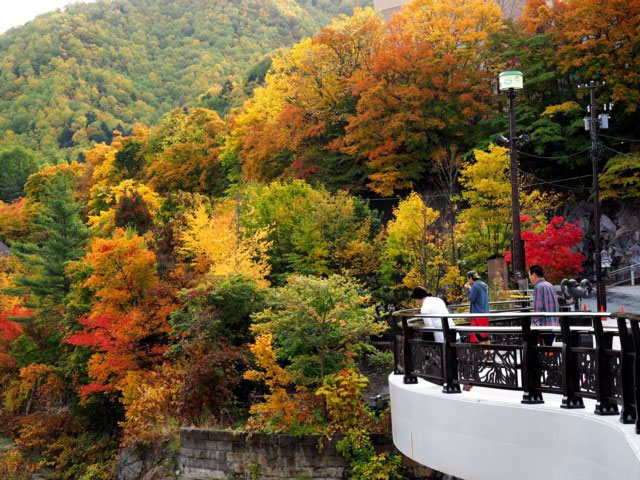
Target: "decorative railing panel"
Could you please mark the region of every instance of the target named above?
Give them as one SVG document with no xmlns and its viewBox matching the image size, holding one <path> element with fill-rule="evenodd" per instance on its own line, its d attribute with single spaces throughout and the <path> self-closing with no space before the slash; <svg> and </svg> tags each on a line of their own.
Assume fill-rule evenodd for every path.
<svg viewBox="0 0 640 480">
<path fill-rule="evenodd" d="M 424 378 L 428 378 L 435 381 L 439 381 L 442 377 L 443 373 L 442 366 L 442 344 L 440 343 L 421 340 L 411 340 L 412 347 L 413 371 Z"/>
<path fill-rule="evenodd" d="M 502 349 L 496 348 L 478 348 L 474 345 L 461 345 L 456 348 L 458 352 L 458 372 L 460 380 L 465 380 L 471 382 L 488 386 L 518 389 L 520 384 L 518 382 L 517 351 L 516 347 L 506 348 Z"/>
<path fill-rule="evenodd" d="M 640 315 L 579 312 L 534 313 L 521 311 L 480 314 L 425 315 L 416 310 L 394 312 L 395 348 L 395 373 L 404 375 L 405 384 L 417 383 L 417 377 L 442 385 L 444 393 L 461 393 L 461 385 L 475 385 L 493 388 L 523 391 L 523 403 L 544 403 L 543 392 L 562 394 L 562 408 L 584 408 L 583 397 L 596 399 L 595 415 L 620 415 L 622 423 L 636 423 L 636 433 L 640 432 Z M 555 316 L 561 318 L 558 326 L 536 326 L 531 324 L 534 317 Z M 490 317 L 490 327 L 470 326 L 470 320 L 478 317 Z M 423 318 L 442 318 L 441 327 L 425 327 Z M 488 334 L 488 343 L 470 343 L 471 334 Z M 445 339 L 442 343 L 434 341 L 434 335 L 439 331 Z M 541 344 L 551 338 L 555 338 L 552 346 Z M 449 317 L 460 323 L 449 327 Z M 619 348 L 613 346 L 615 336 L 619 339 Z"/>
<path fill-rule="evenodd" d="M 595 351 L 589 349 L 584 348 L 580 349 L 573 349 L 576 357 L 578 380 L 578 388 L 581 394 L 585 396 L 588 394 L 596 395 L 596 376 Z"/>
<path fill-rule="evenodd" d="M 555 347 L 545 347 L 539 348 L 533 347 L 536 352 L 536 358 L 537 368 L 539 375 L 540 388 L 549 391 L 556 391 L 560 392 L 562 389 L 562 379 L 561 370 L 563 357 L 561 348 Z"/>
</svg>

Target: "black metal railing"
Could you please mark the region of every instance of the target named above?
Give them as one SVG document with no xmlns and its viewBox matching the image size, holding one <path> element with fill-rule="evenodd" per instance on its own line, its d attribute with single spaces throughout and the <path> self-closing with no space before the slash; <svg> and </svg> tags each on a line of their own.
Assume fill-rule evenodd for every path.
<svg viewBox="0 0 640 480">
<path fill-rule="evenodd" d="M 442 386 L 445 393 L 460 393 L 462 385 L 475 385 L 484 387 L 523 391 L 522 403 L 533 404 L 544 403 L 543 393 L 562 394 L 561 408 L 584 408 L 583 398 L 596 399 L 595 415 L 619 415 L 622 423 L 635 423 L 636 433 L 640 433 L 640 348 L 640 315 L 620 313 L 570 312 L 541 313 L 537 312 L 506 312 L 482 314 L 421 314 L 418 309 L 393 312 L 394 374 L 404 375 L 404 384 L 415 384 L 420 378 Z M 531 320 L 536 317 L 559 317 L 559 326 L 538 326 Z M 469 338 L 472 333 L 489 335 L 489 343 L 471 343 Z M 473 318 L 490 318 L 490 326 L 472 326 L 467 323 Z M 442 319 L 440 327 L 425 326 L 424 318 Z M 434 340 L 434 332 L 443 332 L 444 342 Z M 549 336 L 556 338 L 551 345 L 543 344 L 542 337 L 549 343 Z M 448 319 L 454 319 L 456 324 L 450 327 Z M 619 346 L 614 347 L 615 337 L 619 338 Z"/>
</svg>

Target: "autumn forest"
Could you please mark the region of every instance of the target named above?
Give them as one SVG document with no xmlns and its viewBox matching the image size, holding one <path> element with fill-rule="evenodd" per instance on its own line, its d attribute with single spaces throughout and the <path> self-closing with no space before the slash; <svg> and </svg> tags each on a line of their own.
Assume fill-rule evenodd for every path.
<svg viewBox="0 0 640 480">
<path fill-rule="evenodd" d="M 360 367 L 365 364 L 389 372 L 393 355 L 371 341 L 388 338 L 388 323 L 376 314 L 375 306 L 407 305 L 410 288 L 419 284 L 455 303 L 463 298 L 464 273 L 472 268 L 485 275 L 489 256 L 509 254 L 512 236 L 508 149 L 495 144 L 496 135 L 507 133 L 506 97 L 496 87 L 500 71 L 522 70 L 526 86 L 517 99 L 518 131 L 530 134 L 531 142 L 519 144 L 522 217 L 527 264 L 543 264 L 550 282 L 577 275 L 589 264 L 584 253 L 576 250 L 584 231 L 559 215 L 564 203 L 589 199 L 591 141 L 583 126 L 589 95 L 576 87 L 589 79 L 605 81 L 596 101 L 612 105 L 610 128 L 602 138 L 600 182 L 604 201 L 639 201 L 640 193 L 640 61 L 640 0 L 529 0 L 520 20 L 507 20 L 494 0 L 412 0 L 386 23 L 367 1 L 314 1 L 117 0 L 73 5 L 0 35 L 0 247 L 0 323 L 0 479 L 23 480 L 38 472 L 55 480 L 114 480 L 118 453 L 130 446 L 174 448 L 180 425 L 210 426 L 270 434 L 347 434 L 339 446 L 354 479 L 404 479 L 399 456 L 375 452 L 369 435 L 389 432 L 389 410 L 372 408 L 363 398 L 369 380 Z M 493 296 L 510 285 L 492 285 Z"/>
</svg>

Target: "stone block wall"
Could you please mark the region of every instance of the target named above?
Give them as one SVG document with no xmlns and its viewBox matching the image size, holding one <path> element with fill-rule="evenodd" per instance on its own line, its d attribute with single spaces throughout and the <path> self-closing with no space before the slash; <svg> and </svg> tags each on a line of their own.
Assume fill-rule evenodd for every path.
<svg viewBox="0 0 640 480">
<path fill-rule="evenodd" d="M 251 435 L 241 432 L 194 428 L 182 428 L 180 433 L 181 439 L 181 448 L 178 464 L 181 479 L 190 480 L 228 479 L 232 478 L 247 479 L 288 479 L 292 480 L 309 479 L 329 480 L 346 478 L 345 463 L 335 447 L 342 437 L 335 435 L 329 442 L 325 437 L 314 435 L 301 436 L 255 434 Z M 409 478 L 424 479 L 433 478 L 433 471 L 403 457 Z M 393 444 L 390 436 L 380 435 L 372 438 L 377 450 L 398 453 Z"/>
</svg>

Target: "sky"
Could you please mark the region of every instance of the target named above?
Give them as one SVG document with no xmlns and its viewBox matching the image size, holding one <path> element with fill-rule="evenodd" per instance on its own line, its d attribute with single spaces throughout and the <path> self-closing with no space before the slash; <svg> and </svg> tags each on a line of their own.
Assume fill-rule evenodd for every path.
<svg viewBox="0 0 640 480">
<path fill-rule="evenodd" d="M 22 25 L 27 22 L 34 19 L 37 15 L 61 8 L 71 3 L 76 3 L 81 0 L 0 0 L 0 34 L 13 27 Z M 88 2 L 86 0 L 81 1 Z"/>
</svg>

